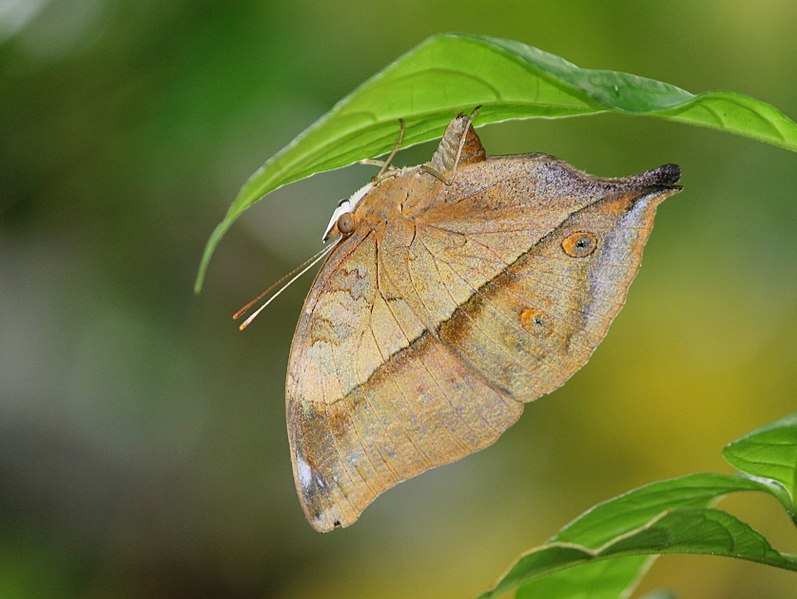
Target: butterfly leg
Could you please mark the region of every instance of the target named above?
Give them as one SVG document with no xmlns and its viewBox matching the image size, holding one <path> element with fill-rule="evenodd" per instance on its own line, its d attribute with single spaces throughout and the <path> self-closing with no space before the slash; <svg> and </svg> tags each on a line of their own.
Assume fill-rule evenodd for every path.
<svg viewBox="0 0 797 599">
<path fill-rule="evenodd" d="M 404 138 L 405 128 L 405 120 L 400 118 L 399 123 L 400 129 L 398 138 L 393 149 L 387 158 L 380 170 L 377 174 L 376 179 L 378 179 L 389 169 L 393 159 L 401 147 Z"/>
<path fill-rule="evenodd" d="M 402 145 L 405 131 L 405 123 L 403 119 L 399 119 L 400 130 L 398 138 L 391 152 L 385 161 L 374 159 L 364 159 L 359 161 L 359 164 L 368 165 L 379 166 L 380 168 L 379 172 L 372 178 L 372 182 L 376 183 L 382 179 L 391 169 L 392 161 Z"/>
<path fill-rule="evenodd" d="M 431 175 L 440 181 L 447 186 L 452 184 L 454 180 L 455 170 L 452 174 L 452 177 L 448 177 L 427 163 L 420 166 L 421 171 Z"/>
</svg>

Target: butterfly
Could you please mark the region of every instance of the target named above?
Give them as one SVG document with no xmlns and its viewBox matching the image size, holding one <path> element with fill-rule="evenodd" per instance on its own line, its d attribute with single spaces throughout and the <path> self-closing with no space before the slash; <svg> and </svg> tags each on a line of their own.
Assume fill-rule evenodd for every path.
<svg viewBox="0 0 797 599">
<path fill-rule="evenodd" d="M 624 303 L 629 285 L 636 275 L 659 202 L 679 191 L 680 168 L 672 163 L 626 178 L 597 178 L 580 171 L 552 156 L 537 153 L 488 158 L 472 124 L 472 115 L 458 115 L 450 122 L 430 162 L 407 169 L 389 166 L 402 138 L 374 180 L 337 206 L 324 237 L 330 244 L 317 258 L 326 257 L 304 303 L 292 343 L 286 382 L 287 426 L 296 488 L 306 517 L 315 530 L 324 532 L 352 524 L 376 497 L 395 484 L 489 446 L 520 417 L 525 404 L 558 388 L 586 363 Z"/>
</svg>

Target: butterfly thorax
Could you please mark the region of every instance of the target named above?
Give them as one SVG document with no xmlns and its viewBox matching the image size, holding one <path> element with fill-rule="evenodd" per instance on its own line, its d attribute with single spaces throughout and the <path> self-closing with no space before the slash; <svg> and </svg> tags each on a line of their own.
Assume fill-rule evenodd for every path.
<svg viewBox="0 0 797 599">
<path fill-rule="evenodd" d="M 422 171 L 420 167 L 412 167 L 398 170 L 381 180 L 363 197 L 354 210 L 354 215 L 358 222 L 372 222 L 379 221 L 387 223 L 395 219 L 412 219 L 420 215 L 430 208 L 435 202 L 437 189 L 442 183 L 431 175 Z"/>
</svg>

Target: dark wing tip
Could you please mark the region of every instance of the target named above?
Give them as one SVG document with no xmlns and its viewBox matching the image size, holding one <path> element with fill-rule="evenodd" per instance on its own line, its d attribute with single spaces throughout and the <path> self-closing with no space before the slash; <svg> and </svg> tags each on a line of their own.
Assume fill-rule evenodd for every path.
<svg viewBox="0 0 797 599">
<path fill-rule="evenodd" d="M 651 184 L 658 186 L 672 186 L 679 182 L 681 175 L 681 170 L 679 165 L 671 163 L 668 163 L 642 174 L 647 178 L 649 178 Z"/>
<path fill-rule="evenodd" d="M 660 190 L 670 189 L 678 191 L 682 188 L 676 184 L 679 182 L 681 175 L 681 169 L 677 164 L 669 163 L 630 177 L 616 179 L 623 188 L 631 190 L 662 189 Z"/>
</svg>

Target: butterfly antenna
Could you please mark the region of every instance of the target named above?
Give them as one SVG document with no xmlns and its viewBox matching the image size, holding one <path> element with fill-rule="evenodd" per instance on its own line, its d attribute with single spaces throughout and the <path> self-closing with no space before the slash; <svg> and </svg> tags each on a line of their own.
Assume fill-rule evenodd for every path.
<svg viewBox="0 0 797 599">
<path fill-rule="evenodd" d="M 280 287 L 266 301 L 239 326 L 239 330 L 243 331 L 269 304 L 294 282 L 327 255 L 337 244 L 339 240 L 336 240 L 303 263 L 282 277 L 251 301 L 233 315 L 233 319 L 237 320 L 250 310 L 255 304 L 263 298 L 269 295 L 275 288 Z"/>
</svg>

